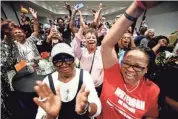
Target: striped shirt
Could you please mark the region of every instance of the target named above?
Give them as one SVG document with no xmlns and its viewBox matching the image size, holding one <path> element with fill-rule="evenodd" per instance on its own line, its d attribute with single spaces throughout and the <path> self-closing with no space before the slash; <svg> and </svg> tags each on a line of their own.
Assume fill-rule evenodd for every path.
<svg viewBox="0 0 178 119">
<path fill-rule="evenodd" d="M 23 44 L 20 43 L 16 41 L 17 42 L 15 42 L 18 48 L 19 52 L 18 61 L 25 60 L 30 61 L 36 57 L 39 57 L 40 55 L 37 48 L 35 44 L 39 39 L 33 34 L 28 38 L 27 38 L 25 43 Z"/>
</svg>

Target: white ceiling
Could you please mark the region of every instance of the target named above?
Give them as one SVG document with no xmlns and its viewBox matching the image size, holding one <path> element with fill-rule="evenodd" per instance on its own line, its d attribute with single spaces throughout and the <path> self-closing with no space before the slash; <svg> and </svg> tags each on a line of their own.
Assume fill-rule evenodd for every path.
<svg viewBox="0 0 178 119">
<path fill-rule="evenodd" d="M 92 15 L 91 10 L 93 8 L 97 10 L 98 8 L 99 3 L 102 3 L 103 5 L 102 15 L 106 16 L 112 14 L 116 13 L 117 12 L 118 14 L 123 12 L 123 10 L 127 8 L 132 2 L 133 1 L 65 1 L 68 3 L 72 6 L 74 6 L 79 3 L 83 3 L 84 5 L 84 6 L 81 10 L 83 15 Z M 67 15 L 68 13 L 68 12 L 63 6 L 65 5 L 64 1 L 33 1 L 31 0 L 32 3 L 34 3 L 39 6 L 57 15 Z"/>
</svg>

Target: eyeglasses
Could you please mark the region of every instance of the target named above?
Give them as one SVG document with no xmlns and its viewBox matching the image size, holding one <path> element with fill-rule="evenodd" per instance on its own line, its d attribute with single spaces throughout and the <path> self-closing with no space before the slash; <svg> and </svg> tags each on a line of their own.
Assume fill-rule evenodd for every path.
<svg viewBox="0 0 178 119">
<path fill-rule="evenodd" d="M 137 65 L 132 65 L 126 62 L 122 61 L 122 65 L 125 69 L 126 68 L 132 67 L 134 71 L 139 72 L 143 71 L 145 68 L 146 67 L 142 67 Z"/>
<path fill-rule="evenodd" d="M 70 57 L 71 58 L 67 57 L 66 58 L 62 58 L 53 62 L 56 67 L 61 67 L 63 64 L 64 63 L 68 65 L 72 65 L 70 64 L 74 63 L 74 58 Z"/>
</svg>

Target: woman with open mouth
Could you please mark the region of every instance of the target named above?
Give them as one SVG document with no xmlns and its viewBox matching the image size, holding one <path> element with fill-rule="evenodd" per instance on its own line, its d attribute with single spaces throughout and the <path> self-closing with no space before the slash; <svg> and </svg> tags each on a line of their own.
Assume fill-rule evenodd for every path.
<svg viewBox="0 0 178 119">
<path fill-rule="evenodd" d="M 158 105 L 157 101 L 160 90 L 158 86 L 144 76 L 147 72 L 149 63 L 149 58 L 148 54 L 141 49 L 137 48 L 130 50 L 125 53 L 121 64 L 119 64 L 116 53 L 114 49 L 115 44 L 117 44 L 119 39 L 123 36 L 126 31 L 136 20 L 144 11 L 144 9 L 149 8 L 154 6 L 156 2 L 134 1 L 121 17 L 120 17 L 112 27 L 102 42 L 101 50 L 104 72 L 104 80 L 103 85 L 102 92 L 100 97 L 102 106 L 102 111 L 101 116 L 97 119 L 140 119 L 144 117 L 147 119 L 154 119 L 158 117 Z"/>
<path fill-rule="evenodd" d="M 80 46 L 82 38 L 80 37 L 82 33 L 79 32 L 75 34 L 75 37 L 71 44 L 71 45 L 73 48 L 75 56 L 79 59 L 79 64 L 77 65 L 78 67 L 83 69 L 89 72 L 91 75 L 93 79 L 93 81 L 95 85 L 96 90 L 98 93 L 98 95 L 99 97 L 101 92 L 103 80 L 103 67 L 101 55 L 100 47 L 97 47 L 97 45 L 98 35 L 96 30 L 92 28 L 90 28 L 86 30 L 85 37 L 84 37 L 86 41 L 86 47 L 82 47 L 82 49 Z"/>
<path fill-rule="evenodd" d="M 136 47 L 136 44 L 135 46 L 134 40 L 131 33 L 130 32 L 126 32 L 118 42 L 117 47 L 118 50 L 116 50 L 119 60 L 120 65 L 121 63 L 121 62 L 123 59 L 123 57 L 126 51 L 130 50 Z"/>
</svg>

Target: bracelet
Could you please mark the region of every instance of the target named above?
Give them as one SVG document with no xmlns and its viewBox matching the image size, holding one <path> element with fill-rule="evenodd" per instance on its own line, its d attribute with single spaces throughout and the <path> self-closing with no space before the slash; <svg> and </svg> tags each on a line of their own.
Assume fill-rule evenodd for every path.
<svg viewBox="0 0 178 119">
<path fill-rule="evenodd" d="M 88 105 L 86 105 L 84 110 L 86 110 L 84 112 L 79 114 L 79 115 L 83 115 L 90 112 L 91 109 L 89 103 L 86 104 Z"/>
<path fill-rule="evenodd" d="M 124 16 L 129 20 L 134 22 L 138 19 L 136 18 L 131 16 L 125 12 L 124 11 Z"/>
</svg>

